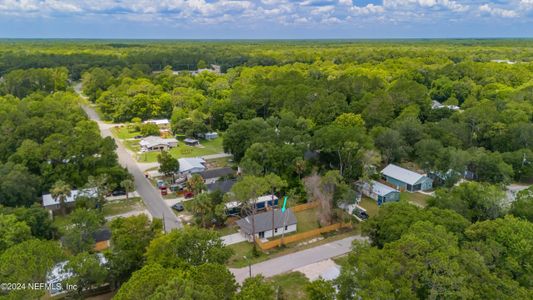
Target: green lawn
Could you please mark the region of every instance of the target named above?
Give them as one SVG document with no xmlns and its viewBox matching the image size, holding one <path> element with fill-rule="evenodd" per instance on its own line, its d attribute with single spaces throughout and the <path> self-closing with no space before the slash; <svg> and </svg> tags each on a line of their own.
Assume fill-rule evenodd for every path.
<svg viewBox="0 0 533 300">
<path fill-rule="evenodd" d="M 401 192 L 400 195 L 400 201 L 407 201 L 423 207 L 427 206 L 427 200 L 432 197 L 421 193 L 413 192 L 415 193 L 405 192 Z"/>
<path fill-rule="evenodd" d="M 120 214 L 135 210 L 139 210 L 144 208 L 143 203 L 139 197 L 135 197 L 128 200 L 120 200 L 110 201 L 106 203 L 103 207 L 103 212 L 105 216 L 117 215 Z"/>
<path fill-rule="evenodd" d="M 112 134 L 120 139 L 129 139 L 133 138 L 138 135 L 140 135 L 140 133 L 139 131 L 135 131 L 132 129 L 130 130 L 127 125 L 125 125 L 121 127 L 115 127 L 111 128 L 111 130 Z"/>
<path fill-rule="evenodd" d="M 238 232 L 239 228 L 238 226 L 234 224 L 235 225 L 230 225 L 219 228 L 215 228 L 215 232 L 216 231 L 222 236 L 233 234 Z"/>
<path fill-rule="evenodd" d="M 333 261 L 337 264 L 341 266 L 341 267 L 344 266 L 348 265 L 348 255 L 344 255 L 340 256 L 333 258 Z"/>
<path fill-rule="evenodd" d="M 172 156 L 176 158 L 191 157 L 196 157 L 200 156 L 223 153 L 222 138 L 218 138 L 210 141 L 204 140 L 200 142 L 203 147 L 196 147 L 188 146 L 184 144 L 180 141 L 179 145 L 169 151 Z M 146 152 L 138 155 L 138 162 L 156 162 L 159 152 L 155 151 L 156 152 Z M 138 141 L 125 141 L 125 146 L 131 150 L 135 151 L 139 151 Z"/>
<path fill-rule="evenodd" d="M 298 222 L 297 225 L 297 231 L 298 233 L 307 231 L 318 228 L 319 224 L 317 216 L 317 208 L 312 208 L 314 209 L 309 209 L 305 210 L 295 213 Z"/>
<path fill-rule="evenodd" d="M 308 299 L 305 289 L 309 281 L 302 272 L 291 272 L 291 273 L 281 274 L 268 279 L 276 291 L 277 291 L 282 295 L 281 299 L 301 300 Z"/>
<path fill-rule="evenodd" d="M 369 198 L 365 196 L 363 196 L 360 203 L 359 202 L 359 206 L 363 207 L 367 212 L 370 217 L 372 217 L 378 214 L 379 207 L 374 199 Z"/>
</svg>

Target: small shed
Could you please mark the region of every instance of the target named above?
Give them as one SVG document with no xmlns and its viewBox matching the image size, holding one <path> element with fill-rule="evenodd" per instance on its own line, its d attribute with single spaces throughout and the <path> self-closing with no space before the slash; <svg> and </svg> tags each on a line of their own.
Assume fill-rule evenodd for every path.
<svg viewBox="0 0 533 300">
<path fill-rule="evenodd" d="M 400 192 L 397 190 L 391 187 L 377 181 L 373 180 L 369 182 L 371 183 L 365 182 L 362 187 L 362 192 L 364 195 L 377 201 L 377 204 L 380 205 L 387 202 L 392 202 L 400 200 Z"/>
<path fill-rule="evenodd" d="M 381 172 L 384 180 L 390 183 L 395 186 L 398 190 L 411 192 L 415 192 L 420 190 L 424 191 L 428 190 L 432 188 L 433 180 L 424 174 L 420 174 L 393 164 L 389 164 L 388 166 L 384 168 Z"/>
<path fill-rule="evenodd" d="M 189 146 L 198 146 L 200 144 L 198 140 L 197 139 L 187 138 L 183 140 L 184 143 Z"/>
</svg>

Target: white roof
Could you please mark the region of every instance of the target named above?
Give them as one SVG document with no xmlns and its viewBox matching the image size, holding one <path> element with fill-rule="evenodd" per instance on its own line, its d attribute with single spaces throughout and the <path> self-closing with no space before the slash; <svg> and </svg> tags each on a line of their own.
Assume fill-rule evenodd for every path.
<svg viewBox="0 0 533 300">
<path fill-rule="evenodd" d="M 226 209 L 236 208 L 237 207 L 241 205 L 241 203 L 237 201 L 230 201 L 232 202 L 227 202 L 225 205 Z M 258 203 L 270 201 L 272 200 L 272 195 L 264 195 L 257 198 L 257 202 L 255 203 Z M 273 199 L 276 200 L 278 199 L 277 196 L 276 197 L 274 194 Z M 250 200 L 249 203 L 252 203 L 252 200 Z"/>
<path fill-rule="evenodd" d="M 424 175 L 411 171 L 393 164 L 389 164 L 388 166 L 383 169 L 381 173 L 384 175 L 388 176 L 406 183 L 412 185 L 416 184 L 418 181 L 424 177 Z"/>
<path fill-rule="evenodd" d="M 385 196 L 392 192 L 398 192 L 397 190 L 393 188 L 381 183 L 377 181 L 372 180 L 371 182 L 372 186 L 372 191 L 376 194 L 380 196 Z"/>
<path fill-rule="evenodd" d="M 258 203 L 262 202 L 271 201 L 272 199 L 277 200 L 278 198 L 274 195 L 265 195 L 258 197 L 257 201 Z"/>
<path fill-rule="evenodd" d="M 142 123 L 146 124 L 150 124 L 148 123 L 159 125 L 166 125 L 170 124 L 170 123 L 168 119 L 154 119 L 152 120 L 147 120 Z"/>
<path fill-rule="evenodd" d="M 65 199 L 65 203 L 75 202 L 76 198 L 80 196 L 96 197 L 97 192 L 96 188 L 88 188 L 90 189 L 79 190 L 81 191 L 76 190 L 72 190 L 70 196 Z M 60 203 L 59 199 L 54 199 L 51 194 L 46 194 L 42 196 L 43 202 L 43 206 L 46 207 L 54 205 L 58 205 Z"/>
<path fill-rule="evenodd" d="M 178 141 L 174 138 L 163 139 L 163 138 L 156 136 L 149 136 L 144 138 L 138 143 L 143 147 L 147 147 L 149 148 L 154 146 L 163 144 L 168 146 L 172 143 L 178 143 Z"/>
<path fill-rule="evenodd" d="M 180 158 L 178 159 L 179 163 L 179 172 L 187 172 L 194 169 L 200 169 L 204 170 L 205 168 L 204 163 L 205 165 L 205 160 L 201 158 L 197 157 L 193 157 L 195 158 Z"/>
</svg>

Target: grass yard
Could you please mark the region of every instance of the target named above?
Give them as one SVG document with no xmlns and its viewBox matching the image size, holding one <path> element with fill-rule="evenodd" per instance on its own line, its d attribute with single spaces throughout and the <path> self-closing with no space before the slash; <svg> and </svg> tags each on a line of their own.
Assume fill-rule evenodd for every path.
<svg viewBox="0 0 533 300">
<path fill-rule="evenodd" d="M 367 212 L 370 217 L 372 217 L 378 214 L 379 208 L 375 200 L 372 199 L 365 196 L 364 195 L 361 199 L 361 203 L 360 201 L 359 206 L 363 207 Z"/>
<path fill-rule="evenodd" d="M 233 234 L 238 232 L 239 228 L 237 225 L 233 224 L 234 225 L 229 225 L 219 228 L 214 228 L 214 230 L 222 236 Z"/>
<path fill-rule="evenodd" d="M 125 125 L 121 127 L 115 127 L 111 128 L 111 130 L 112 134 L 120 139 L 129 139 L 133 138 L 138 135 L 140 135 L 140 132 L 138 131 L 130 130 L 127 125 Z"/>
<path fill-rule="evenodd" d="M 297 225 L 297 231 L 298 233 L 307 231 L 318 228 L 319 224 L 318 220 L 317 213 L 318 208 L 312 208 L 314 209 L 309 209 L 305 210 L 295 213 L 298 222 Z"/>
<path fill-rule="evenodd" d="M 201 156 L 221 153 L 223 152 L 222 139 L 220 137 L 211 141 L 203 140 L 200 142 L 203 147 L 198 147 L 188 146 L 184 144 L 180 141 L 177 147 L 173 148 L 169 151 L 172 156 L 176 158 L 191 157 L 197 157 Z M 146 152 L 138 155 L 138 162 L 156 162 L 159 152 L 155 151 L 153 152 Z M 138 141 L 125 141 L 125 146 L 129 149 L 135 151 L 139 151 Z"/>
<path fill-rule="evenodd" d="M 279 298 L 283 299 L 300 300 L 309 299 L 305 290 L 306 286 L 309 282 L 309 281 L 302 272 L 293 272 L 289 273 L 278 275 L 268 279 L 274 288 L 276 290 L 280 293 Z"/>
<path fill-rule="evenodd" d="M 108 201 L 103 207 L 103 213 L 105 216 L 109 216 L 121 214 L 131 211 L 137 210 L 144 209 L 144 205 L 140 197 L 135 197 L 128 200 L 122 200 Z"/>
<path fill-rule="evenodd" d="M 412 193 L 408 192 L 401 192 L 400 195 L 400 201 L 407 201 L 415 204 L 422 207 L 426 207 L 427 205 L 427 200 L 432 197 L 430 196 L 416 192 Z"/>
</svg>

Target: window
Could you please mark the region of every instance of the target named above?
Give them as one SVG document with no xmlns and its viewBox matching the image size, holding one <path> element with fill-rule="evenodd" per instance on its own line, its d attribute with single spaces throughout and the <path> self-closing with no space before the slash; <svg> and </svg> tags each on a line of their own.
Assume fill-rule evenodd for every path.
<svg viewBox="0 0 533 300">
<path fill-rule="evenodd" d="M 284 230 L 288 230 L 288 226 L 285 226 Z"/>
<path fill-rule="evenodd" d="M 264 230 L 263 232 L 259 232 L 259 238 L 264 238 L 265 234 L 264 235 Z"/>
<path fill-rule="evenodd" d="M 278 228 L 275 228 L 275 229 L 274 233 L 278 233 Z"/>
</svg>

